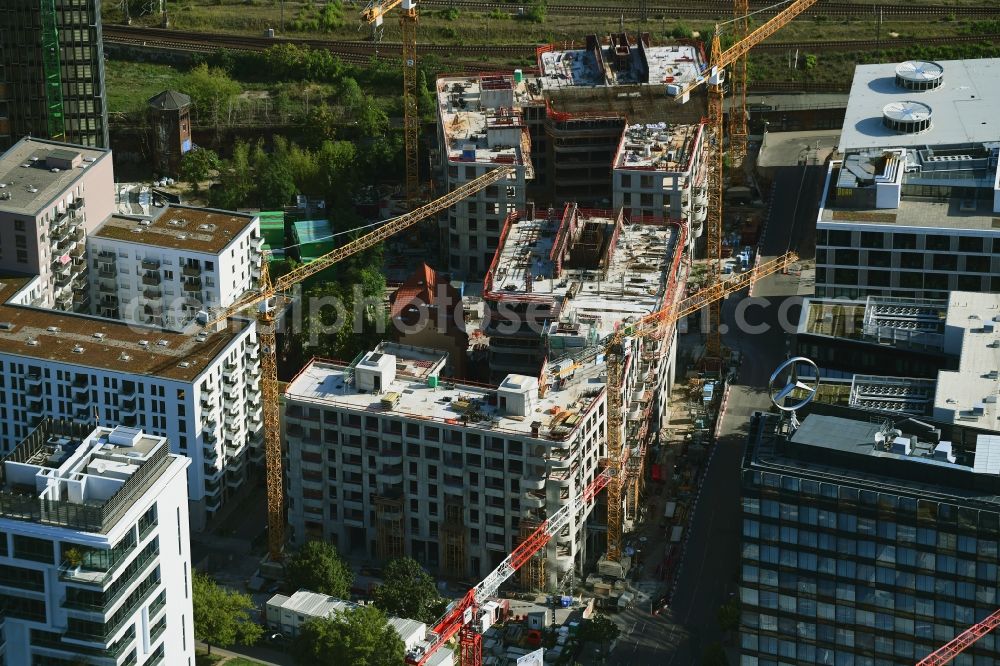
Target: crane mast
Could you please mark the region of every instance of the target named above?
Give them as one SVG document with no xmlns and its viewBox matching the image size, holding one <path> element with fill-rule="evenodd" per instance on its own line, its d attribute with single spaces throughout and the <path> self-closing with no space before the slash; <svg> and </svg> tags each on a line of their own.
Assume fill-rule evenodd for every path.
<svg viewBox="0 0 1000 666">
<path fill-rule="evenodd" d="M 736 119 L 738 124 L 731 124 L 730 148 L 732 164 L 740 166 L 745 155 L 746 136 L 745 91 L 747 55 L 752 48 L 772 35 L 814 4 L 818 0 L 795 0 L 758 28 L 748 33 L 747 0 L 734 0 L 734 12 L 739 15 L 733 20 L 737 41 L 724 51 L 721 47 L 721 25 L 716 25 L 711 42 L 708 76 L 700 76 L 686 84 L 675 93 L 679 100 L 686 101 L 691 91 L 703 84 L 708 84 L 707 144 L 708 148 L 709 194 L 706 236 L 706 255 L 709 283 L 719 280 L 723 227 L 724 151 L 724 118 L 723 99 L 726 67 L 734 67 L 735 92 L 737 96 L 731 112 L 731 122 Z M 721 336 L 719 329 L 721 310 L 717 303 L 708 308 L 708 322 L 705 355 L 706 361 L 718 363 L 722 356 Z"/>
<path fill-rule="evenodd" d="M 380 39 L 385 14 L 396 7 L 401 7 L 400 23 L 401 21 L 403 81 L 404 145 L 406 198 L 411 207 L 420 199 L 419 172 L 419 142 L 420 120 L 417 89 L 418 72 L 417 67 L 417 38 L 416 34 L 418 19 L 417 0 L 372 0 L 361 13 L 363 21 L 373 26 L 376 39 Z"/>
</svg>

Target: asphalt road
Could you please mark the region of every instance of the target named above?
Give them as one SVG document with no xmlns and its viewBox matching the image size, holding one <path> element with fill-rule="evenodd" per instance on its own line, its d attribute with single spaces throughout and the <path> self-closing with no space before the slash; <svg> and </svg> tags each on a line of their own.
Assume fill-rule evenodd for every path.
<svg viewBox="0 0 1000 666">
<path fill-rule="evenodd" d="M 661 616 L 651 616 L 648 606 L 629 609 L 615 617 L 623 631 L 609 662 L 666 666 L 686 666 L 698 663 L 705 648 L 723 638 L 716 619 L 719 606 L 737 589 L 739 560 L 739 469 L 751 412 L 768 408 L 767 380 L 777 365 L 786 358 L 790 344 L 786 329 L 796 321 L 799 310 L 794 297 L 802 292 L 804 281 L 798 275 L 776 275 L 760 281 L 751 294 L 732 297 L 723 305 L 724 344 L 743 353 L 743 361 L 736 381 L 732 386 L 715 447 L 701 487 L 694 520 L 678 582 L 669 610 Z M 804 260 L 815 257 L 815 220 L 824 174 L 823 167 L 785 168 L 775 175 L 776 195 L 761 248 L 762 261 L 795 249 Z M 749 326 L 758 332 L 747 332 Z"/>
</svg>

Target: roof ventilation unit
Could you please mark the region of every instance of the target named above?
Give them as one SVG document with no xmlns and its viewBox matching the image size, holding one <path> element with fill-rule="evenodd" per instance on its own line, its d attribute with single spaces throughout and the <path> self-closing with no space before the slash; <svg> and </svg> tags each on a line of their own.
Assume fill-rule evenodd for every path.
<svg viewBox="0 0 1000 666">
<path fill-rule="evenodd" d="M 943 84 L 943 68 L 938 62 L 912 60 L 900 63 L 895 69 L 895 79 L 896 85 L 907 90 L 920 91 L 932 90 Z"/>
<path fill-rule="evenodd" d="M 886 104 L 883 108 L 883 125 L 888 128 L 904 134 L 911 134 L 920 132 L 930 128 L 932 115 L 931 107 L 921 102 L 906 100 Z"/>
</svg>

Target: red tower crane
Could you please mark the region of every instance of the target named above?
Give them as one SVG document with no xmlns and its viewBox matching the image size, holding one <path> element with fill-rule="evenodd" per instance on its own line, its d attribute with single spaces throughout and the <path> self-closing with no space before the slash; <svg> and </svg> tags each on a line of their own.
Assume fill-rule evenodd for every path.
<svg viewBox="0 0 1000 666">
<path fill-rule="evenodd" d="M 992 614 L 982 621 L 972 626 L 948 643 L 918 662 L 916 666 L 944 666 L 981 638 L 1000 625 L 1000 609 Z"/>
</svg>

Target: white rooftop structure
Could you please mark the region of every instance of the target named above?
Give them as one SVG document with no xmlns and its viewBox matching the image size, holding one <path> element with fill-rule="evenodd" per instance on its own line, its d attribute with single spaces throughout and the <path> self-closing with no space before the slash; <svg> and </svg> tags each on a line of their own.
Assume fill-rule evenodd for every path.
<svg viewBox="0 0 1000 666">
<path fill-rule="evenodd" d="M 89 507 L 98 507 L 109 501 L 155 453 L 165 454 L 167 450 L 166 438 L 144 434 L 140 429 L 119 426 L 114 428 L 97 428 L 86 439 L 80 440 L 67 436 L 53 436 L 33 444 L 26 444 L 3 461 L 5 487 L 22 489 L 33 487 L 39 500 L 77 504 Z"/>
<path fill-rule="evenodd" d="M 959 369 L 954 371 L 941 370 L 938 375 L 934 412 L 935 420 L 954 421 L 991 431 L 1000 432 L 997 403 L 1000 392 L 1000 294 L 969 292 L 951 292 L 945 326 L 945 353 L 960 356 Z"/>
<path fill-rule="evenodd" d="M 990 142 L 1000 141 L 1000 124 L 996 112 L 1000 102 L 1000 58 L 935 61 L 915 61 L 861 65 L 856 67 L 839 146 L 841 154 L 851 150 Z"/>
</svg>

